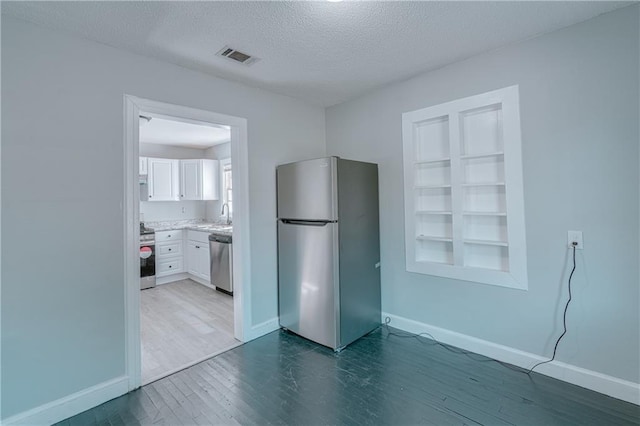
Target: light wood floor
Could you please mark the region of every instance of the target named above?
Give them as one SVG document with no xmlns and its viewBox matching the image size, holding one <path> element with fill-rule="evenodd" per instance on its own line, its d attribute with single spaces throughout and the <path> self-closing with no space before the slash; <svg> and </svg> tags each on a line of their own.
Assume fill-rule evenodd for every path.
<svg viewBox="0 0 640 426">
<path fill-rule="evenodd" d="M 142 384 L 146 384 L 173 373 L 193 364 L 230 349 L 241 344 L 233 336 L 233 298 L 187 279 L 141 291 L 141 328 L 142 350 Z"/>
</svg>

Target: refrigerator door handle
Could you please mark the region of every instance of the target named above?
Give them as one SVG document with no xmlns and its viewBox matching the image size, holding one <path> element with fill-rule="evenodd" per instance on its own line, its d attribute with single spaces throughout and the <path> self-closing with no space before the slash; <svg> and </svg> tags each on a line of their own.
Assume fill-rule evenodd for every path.
<svg viewBox="0 0 640 426">
<path fill-rule="evenodd" d="M 281 219 L 281 221 L 285 224 L 299 225 L 308 226 L 316 226 L 320 227 L 325 226 L 329 223 L 333 223 L 336 221 L 328 221 L 322 220 L 318 221 L 310 220 L 301 220 L 285 219 Z"/>
</svg>

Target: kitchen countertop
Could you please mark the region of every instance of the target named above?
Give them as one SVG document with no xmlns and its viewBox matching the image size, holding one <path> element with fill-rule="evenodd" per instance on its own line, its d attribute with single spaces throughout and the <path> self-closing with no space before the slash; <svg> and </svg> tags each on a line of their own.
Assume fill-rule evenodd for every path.
<svg viewBox="0 0 640 426">
<path fill-rule="evenodd" d="M 145 222 L 145 226 L 152 229 L 157 232 L 172 230 L 190 230 L 220 234 L 227 235 L 232 235 L 232 224 L 227 224 L 224 222 L 209 222 L 198 220 L 184 220 L 180 221 L 167 221 Z"/>
</svg>

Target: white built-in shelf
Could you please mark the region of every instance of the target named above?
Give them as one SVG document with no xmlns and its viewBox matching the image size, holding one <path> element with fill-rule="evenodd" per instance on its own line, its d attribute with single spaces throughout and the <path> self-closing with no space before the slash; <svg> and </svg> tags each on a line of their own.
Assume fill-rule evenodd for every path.
<svg viewBox="0 0 640 426">
<path fill-rule="evenodd" d="M 418 215 L 452 215 L 452 212 L 450 211 L 446 211 L 428 210 L 419 210 L 415 212 Z"/>
<path fill-rule="evenodd" d="M 452 242 L 453 240 L 452 238 L 440 237 L 432 236 L 420 235 L 416 237 L 416 240 L 423 241 L 437 241 L 448 242 Z"/>
<path fill-rule="evenodd" d="M 504 151 L 497 151 L 499 152 L 495 152 L 476 154 L 460 155 L 460 158 L 464 160 L 465 159 L 472 159 L 481 158 L 492 157 L 496 157 L 504 155 Z"/>
<path fill-rule="evenodd" d="M 463 212 L 463 215 L 470 216 L 506 216 L 508 215 L 504 212 L 491 212 L 471 211 L 467 211 Z"/>
<path fill-rule="evenodd" d="M 523 289 L 527 288 L 523 190 L 522 180 L 518 88 L 514 86 L 409 112 L 403 114 L 403 126 L 405 213 L 405 241 L 407 271 Z"/>
<path fill-rule="evenodd" d="M 464 187 L 469 187 L 488 186 L 505 186 L 505 182 L 478 182 L 476 183 L 462 183 L 463 188 Z"/>
<path fill-rule="evenodd" d="M 445 185 L 416 185 L 415 188 L 416 190 L 431 189 L 442 189 L 451 188 L 451 185 L 447 185 L 449 184 Z"/>
<path fill-rule="evenodd" d="M 508 246 L 508 243 L 503 241 L 484 240 L 472 239 L 466 239 L 465 238 L 464 243 L 469 244 L 487 245 L 500 246 Z"/>
<path fill-rule="evenodd" d="M 449 156 L 444 158 L 433 159 L 417 161 L 414 164 L 418 166 L 420 165 L 438 163 L 449 162 L 450 160 Z"/>
</svg>

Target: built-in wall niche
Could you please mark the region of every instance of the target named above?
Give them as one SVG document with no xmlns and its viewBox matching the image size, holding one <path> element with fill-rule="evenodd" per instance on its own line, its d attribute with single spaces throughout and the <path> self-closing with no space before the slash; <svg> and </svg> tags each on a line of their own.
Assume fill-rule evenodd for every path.
<svg viewBox="0 0 640 426">
<path fill-rule="evenodd" d="M 485 214 L 489 213 L 502 214 L 506 214 L 506 188 L 504 184 L 489 184 L 480 186 L 462 186 L 463 198 L 463 206 L 465 214 Z"/>
<path fill-rule="evenodd" d="M 429 238 L 425 238 L 417 237 L 417 256 L 419 261 L 449 265 L 453 264 L 453 247 L 452 242 L 446 241 L 439 241 Z"/>
<path fill-rule="evenodd" d="M 477 156 L 483 156 L 503 153 L 504 143 L 502 131 L 502 104 L 496 104 L 460 112 L 460 122 L 461 130 L 460 134 L 461 148 L 461 155 L 465 158 Z"/>
<path fill-rule="evenodd" d="M 461 157 L 462 184 L 470 186 L 474 186 L 490 184 L 499 185 L 504 185 L 504 154 L 493 154 L 480 157 Z"/>
<path fill-rule="evenodd" d="M 406 264 L 409 271 L 523 289 L 527 288 L 525 239 L 523 204 L 518 95 L 518 86 L 503 89 L 403 114 L 403 135 L 405 182 L 405 216 Z"/>
<path fill-rule="evenodd" d="M 415 132 L 416 136 L 415 144 L 416 162 L 426 164 L 434 162 L 437 163 L 443 160 L 448 160 L 450 155 L 449 140 L 449 124 L 448 115 L 427 120 L 416 124 Z"/>
<path fill-rule="evenodd" d="M 506 214 L 501 215 L 495 214 L 467 214 L 463 216 L 463 238 L 466 243 L 479 243 L 501 245 L 508 245 L 507 222 Z"/>
</svg>

